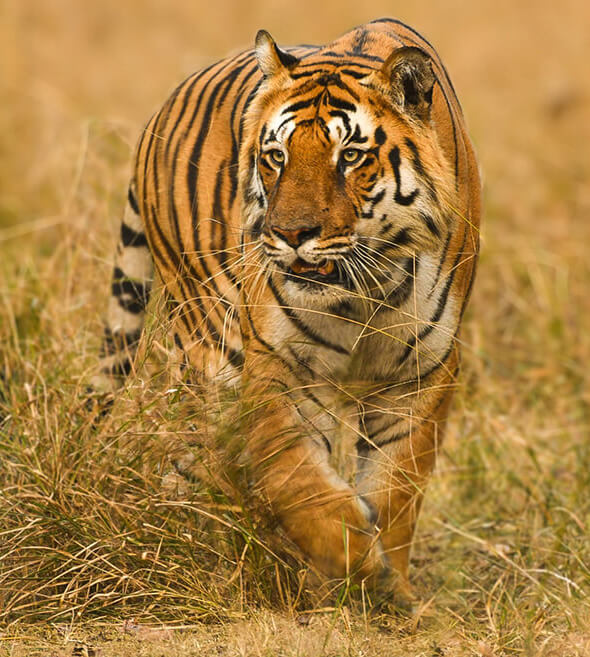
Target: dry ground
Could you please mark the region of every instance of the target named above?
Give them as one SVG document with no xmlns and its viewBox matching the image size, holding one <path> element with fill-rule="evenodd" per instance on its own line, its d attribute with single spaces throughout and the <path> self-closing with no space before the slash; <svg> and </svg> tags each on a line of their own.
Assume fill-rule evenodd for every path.
<svg viewBox="0 0 590 657">
<path fill-rule="evenodd" d="M 590 495 L 590 396 L 587 371 L 590 360 L 590 75 L 590 9 L 580 0 L 545 1 L 339 2 L 127 0 L 2 0 L 0 30 L 1 92 L 0 121 L 0 385 L 0 655 L 115 655 L 390 656 L 520 655 L 548 657 L 590 655 Z M 144 444 L 186 422 L 181 400 L 131 388 L 116 416 L 95 428 L 96 410 L 86 407 L 86 384 L 97 357 L 101 316 L 106 304 L 111 251 L 123 202 L 131 151 L 144 121 L 180 79 L 213 59 L 250 44 L 258 27 L 269 29 L 281 44 L 325 42 L 354 25 L 382 15 L 395 15 L 419 29 L 437 46 L 455 81 L 481 162 L 485 184 L 485 212 L 478 279 L 464 327 L 464 368 L 444 450 L 426 500 L 413 559 L 413 579 L 423 602 L 413 616 L 372 616 L 345 596 L 329 610 L 302 617 L 309 605 L 289 556 L 278 562 L 267 556 L 269 529 L 225 489 L 197 493 L 184 504 L 163 497 L 153 472 L 146 471 L 131 445 Z"/>
</svg>

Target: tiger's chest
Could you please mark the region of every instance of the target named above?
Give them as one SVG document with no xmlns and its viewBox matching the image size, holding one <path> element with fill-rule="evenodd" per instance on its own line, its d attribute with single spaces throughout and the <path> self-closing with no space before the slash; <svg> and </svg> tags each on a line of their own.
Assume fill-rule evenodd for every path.
<svg viewBox="0 0 590 657">
<path fill-rule="evenodd" d="M 460 305 L 449 293 L 448 277 L 442 270 L 442 254 L 421 255 L 403 302 L 396 306 L 387 299 L 354 308 L 345 305 L 339 309 L 306 308 L 302 302 L 292 308 L 276 307 L 269 320 L 269 336 L 274 348 L 296 368 L 302 378 L 315 381 L 331 380 L 343 385 L 381 381 L 405 381 L 425 373 L 441 361 L 452 345 L 458 326 Z"/>
</svg>

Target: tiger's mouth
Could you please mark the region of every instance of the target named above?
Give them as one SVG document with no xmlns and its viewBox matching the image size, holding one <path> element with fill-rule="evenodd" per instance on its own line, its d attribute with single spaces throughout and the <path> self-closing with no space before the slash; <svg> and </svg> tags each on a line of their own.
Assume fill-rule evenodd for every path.
<svg viewBox="0 0 590 657">
<path fill-rule="evenodd" d="M 323 283 L 343 283 L 341 273 L 334 260 L 329 260 L 325 259 L 316 263 L 310 263 L 298 257 L 292 262 L 287 271 L 290 278 L 301 283 L 309 281 Z"/>
</svg>

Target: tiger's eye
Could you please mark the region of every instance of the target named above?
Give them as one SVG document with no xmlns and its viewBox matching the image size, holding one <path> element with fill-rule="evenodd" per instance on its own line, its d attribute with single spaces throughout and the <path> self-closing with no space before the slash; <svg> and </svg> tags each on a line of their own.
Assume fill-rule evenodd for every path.
<svg viewBox="0 0 590 657">
<path fill-rule="evenodd" d="M 341 154 L 341 159 L 347 164 L 353 164 L 358 162 L 364 155 L 364 151 L 357 149 L 345 149 Z"/>
<path fill-rule="evenodd" d="M 280 165 L 284 163 L 285 159 L 285 153 L 278 149 L 272 149 L 268 153 L 272 161 L 276 164 Z"/>
</svg>

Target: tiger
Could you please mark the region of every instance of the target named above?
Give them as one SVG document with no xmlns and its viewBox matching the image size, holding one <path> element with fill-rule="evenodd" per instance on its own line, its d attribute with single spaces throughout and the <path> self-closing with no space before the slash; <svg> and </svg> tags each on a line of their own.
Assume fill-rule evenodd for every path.
<svg viewBox="0 0 590 657">
<path fill-rule="evenodd" d="M 328 578 L 348 578 L 412 597 L 409 575 L 410 553 L 421 504 L 442 440 L 460 364 L 459 328 L 472 288 L 479 246 L 481 188 L 478 165 L 453 84 L 435 48 L 413 28 L 394 18 L 382 18 L 355 28 L 327 45 L 280 48 L 267 31 L 258 31 L 254 48 L 214 63 L 184 80 L 148 122 L 138 143 L 115 260 L 101 364 L 103 374 L 118 382 L 132 371 L 155 276 L 163 292 L 170 337 L 184 358 L 191 381 L 238 388 L 246 438 L 242 456 L 251 473 L 250 484 L 263 497 L 284 533 L 316 569 Z"/>
</svg>

